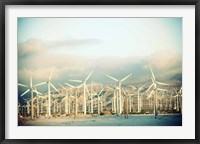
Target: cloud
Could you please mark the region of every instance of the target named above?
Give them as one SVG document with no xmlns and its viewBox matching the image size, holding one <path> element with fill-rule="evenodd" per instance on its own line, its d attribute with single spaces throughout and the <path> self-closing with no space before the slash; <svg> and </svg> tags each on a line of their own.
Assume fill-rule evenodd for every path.
<svg viewBox="0 0 200 144">
<path fill-rule="evenodd" d="M 49 49 L 56 48 L 60 48 L 66 46 L 67 49 L 69 46 L 86 45 L 95 44 L 100 42 L 100 40 L 96 39 L 75 39 L 71 40 L 55 41 L 43 41 L 40 39 L 30 39 L 22 43 L 19 43 L 18 46 L 18 53 L 20 57 L 26 56 L 30 55 L 39 54 L 47 53 Z"/>
<path fill-rule="evenodd" d="M 145 62 L 144 69 L 149 69 L 149 66 L 151 66 L 155 72 L 157 72 L 160 76 L 164 77 L 168 75 L 174 75 L 172 74 L 182 73 L 182 56 L 181 54 L 176 52 L 172 50 L 163 49 L 158 51 L 144 58 L 144 64 Z"/>
<path fill-rule="evenodd" d="M 96 80 L 100 82 L 109 81 L 109 80 L 105 75 L 107 74 L 112 75 L 119 79 L 133 72 L 134 81 L 141 80 L 150 79 L 150 71 L 148 66 L 151 65 L 156 76 L 165 78 L 170 75 L 180 73 L 182 72 L 182 58 L 180 54 L 173 50 L 163 49 L 149 55 L 145 56 L 136 56 L 122 57 L 114 56 L 110 57 L 108 56 L 96 57 L 92 57 L 82 56 L 77 54 L 61 53 L 56 53 L 48 52 L 48 49 L 50 49 L 66 45 L 86 44 L 98 42 L 98 41 L 90 39 L 85 40 L 61 41 L 47 43 L 41 40 L 37 39 L 32 39 L 23 43 L 19 44 L 19 55 L 20 55 L 18 63 L 18 72 L 19 80 L 25 81 L 29 81 L 29 76 L 32 75 L 34 79 L 39 82 L 48 79 L 51 72 L 51 68 L 55 66 L 55 71 L 53 76 L 53 80 L 65 82 L 70 79 L 84 79 L 88 75 L 91 70 L 94 70 L 93 77 Z M 35 55 L 31 57 L 30 55 Z"/>
<path fill-rule="evenodd" d="M 57 48 L 65 46 L 70 46 L 83 45 L 88 44 L 86 45 L 95 44 L 101 42 L 100 40 L 96 39 L 76 39 L 72 40 L 60 41 L 49 42 L 46 42 L 46 46 L 49 48 Z"/>
<path fill-rule="evenodd" d="M 37 39 L 31 39 L 26 41 L 22 43 L 19 43 L 18 46 L 18 51 L 19 57 L 23 57 L 24 56 L 36 54 L 41 53 L 47 52 L 47 49 L 45 45 L 41 40 Z"/>
</svg>

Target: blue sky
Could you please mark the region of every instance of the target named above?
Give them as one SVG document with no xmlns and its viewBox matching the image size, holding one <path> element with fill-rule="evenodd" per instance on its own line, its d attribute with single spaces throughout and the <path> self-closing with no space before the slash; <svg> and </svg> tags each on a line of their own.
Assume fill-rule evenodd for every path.
<svg viewBox="0 0 200 144">
<path fill-rule="evenodd" d="M 109 74 L 118 78 L 122 78 L 130 73 L 133 73 L 135 81 L 150 77 L 150 72 L 147 66 L 151 65 L 153 69 L 158 76 L 163 77 L 180 73 L 182 68 L 182 18 L 18 18 L 18 56 L 19 60 L 18 65 L 19 82 L 28 83 L 28 78 L 31 74 L 36 82 L 46 80 L 50 74 L 51 68 L 55 67 L 54 80 L 63 82 L 73 78 L 84 79 L 91 70 L 95 70 L 92 79 L 100 82 L 109 81 L 105 76 L 105 74 Z"/>
<path fill-rule="evenodd" d="M 147 55 L 152 53 L 161 48 L 166 49 L 171 49 L 176 51 L 181 52 L 182 48 L 182 19 L 180 18 L 20 18 L 18 25 L 18 42 L 21 43 L 26 41 L 30 39 L 38 39 L 47 43 L 56 41 L 83 40 L 88 40 L 87 44 L 72 45 L 70 46 L 65 45 L 59 46 L 55 49 L 51 49 L 52 52 L 61 53 L 79 53 L 80 55 L 93 56 L 102 56 L 107 55 L 122 56 L 143 55 Z M 94 40 L 95 41 L 90 43 L 89 40 Z M 112 51 L 115 49 L 115 52 Z"/>
</svg>

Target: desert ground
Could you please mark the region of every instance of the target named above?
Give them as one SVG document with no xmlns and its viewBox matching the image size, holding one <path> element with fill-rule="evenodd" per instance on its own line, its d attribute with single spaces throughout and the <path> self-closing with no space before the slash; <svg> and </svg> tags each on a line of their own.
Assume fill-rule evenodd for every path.
<svg viewBox="0 0 200 144">
<path fill-rule="evenodd" d="M 129 115 L 127 120 L 124 115 L 116 116 L 118 115 L 112 115 L 106 116 L 108 115 L 102 116 L 89 115 L 83 116 L 85 115 L 74 117 L 75 116 L 61 117 L 53 118 L 41 117 L 36 119 L 32 119 L 29 117 L 23 117 L 19 118 L 18 126 L 23 126 L 182 126 L 182 115 L 180 114 L 169 114 L 161 115 L 157 116 L 157 119 L 154 118 L 154 115 L 148 114 L 150 115 Z"/>
</svg>

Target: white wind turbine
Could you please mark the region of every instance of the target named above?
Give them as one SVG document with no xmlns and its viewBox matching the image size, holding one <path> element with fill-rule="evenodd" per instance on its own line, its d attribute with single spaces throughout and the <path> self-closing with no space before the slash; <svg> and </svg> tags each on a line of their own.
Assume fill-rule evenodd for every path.
<svg viewBox="0 0 200 144">
<path fill-rule="evenodd" d="M 132 75 L 132 73 L 122 79 L 120 80 L 117 79 L 109 75 L 106 75 L 106 76 L 115 81 L 118 82 L 119 94 L 119 114 L 121 114 L 122 110 L 122 102 L 121 89 L 121 83 L 126 80 L 126 79 Z"/>
<path fill-rule="evenodd" d="M 70 87 L 75 89 L 75 116 L 77 116 L 78 112 L 78 97 L 79 93 L 78 95 L 79 92 L 79 88 L 85 83 L 83 83 L 80 85 L 76 87 L 70 84 L 66 83 L 65 84 L 69 86 L 70 86 Z"/>
<path fill-rule="evenodd" d="M 152 83 L 148 89 L 147 88 L 146 94 L 153 86 L 153 90 L 151 91 L 154 91 L 154 114 L 156 119 L 157 113 L 157 93 L 158 89 L 160 91 L 168 91 L 164 89 L 162 89 L 157 87 L 157 84 L 162 85 L 170 85 L 165 83 L 159 82 L 157 81 L 153 72 L 152 68 L 150 66 L 150 72 L 151 70 L 152 78 L 151 76 Z M 152 96 L 152 95 L 153 94 L 149 95 Z"/>
<path fill-rule="evenodd" d="M 144 86 L 147 84 L 145 84 L 140 87 L 138 89 L 131 85 L 132 88 L 137 89 L 137 92 L 138 96 L 137 94 L 138 104 L 138 113 L 141 112 L 141 100 L 140 96 L 141 98 L 140 91 L 144 89 Z"/>
<path fill-rule="evenodd" d="M 176 98 L 176 103 L 177 101 L 176 106 L 177 111 L 179 111 L 179 100 L 180 102 L 180 108 L 182 113 L 182 85 L 180 89 L 178 92 L 175 90 L 176 95 L 172 97 Z"/>
<path fill-rule="evenodd" d="M 51 91 L 51 87 L 54 89 L 59 93 L 59 92 L 52 83 L 51 81 L 53 73 L 53 68 L 50 75 L 50 76 L 48 80 L 48 81 L 40 83 L 35 85 L 35 87 L 42 85 L 47 84 L 48 88 L 48 116 L 51 116 L 51 93 L 50 95 Z"/>
<path fill-rule="evenodd" d="M 99 94 L 95 93 L 98 97 L 98 115 L 100 115 L 100 96 L 104 89 L 103 89 L 98 93 Z"/>
<path fill-rule="evenodd" d="M 129 112 L 131 112 L 131 109 L 133 104 L 132 103 L 132 99 L 130 99 L 134 97 L 138 95 L 135 95 L 135 93 L 130 93 L 127 91 L 123 89 L 124 94 L 128 96 L 129 98 Z M 133 87 L 134 89 L 138 89 L 134 87 L 134 86 L 130 86 Z"/>
<path fill-rule="evenodd" d="M 39 117 L 39 95 L 42 95 L 40 92 L 39 93 L 35 87 L 36 93 L 36 97 L 34 99 L 36 98 L 37 102 L 36 100 L 37 108 L 37 117 Z M 33 101 L 34 101 L 34 100 L 33 99 Z"/>
<path fill-rule="evenodd" d="M 116 111 L 118 115 L 119 113 L 119 108 L 118 104 L 119 104 L 117 92 L 118 89 L 119 91 L 119 88 L 117 87 L 112 88 L 112 87 L 107 86 L 107 88 L 112 90 L 113 92 L 113 112 L 116 113 Z"/>
<path fill-rule="evenodd" d="M 78 80 L 69 80 L 69 81 L 82 83 L 83 85 L 83 105 L 84 115 L 86 115 L 86 92 L 87 88 L 86 83 L 87 81 L 90 77 L 93 72 L 94 71 L 91 71 L 84 81 Z"/>
<path fill-rule="evenodd" d="M 22 99 L 24 99 L 26 103 L 27 113 L 29 116 L 30 112 L 30 105 L 31 107 L 30 102 L 30 98 L 29 100 L 24 98 Z"/>
<path fill-rule="evenodd" d="M 124 106 L 125 109 L 124 109 L 124 112 L 126 112 L 126 114 L 128 114 L 128 111 L 131 112 L 131 97 L 134 96 L 134 94 L 130 94 L 128 91 L 125 90 L 125 89 L 122 89 L 125 96 L 125 98 L 124 98 L 124 103 L 125 105 Z M 125 103 L 126 103 L 126 104 Z M 126 107 L 125 107 L 126 106 Z"/>
<path fill-rule="evenodd" d="M 93 98 L 94 94 L 93 91 L 94 93 L 93 88 L 93 82 L 92 80 L 91 86 L 90 90 L 91 88 L 90 93 L 90 101 L 91 107 L 90 105 L 91 109 L 91 113 L 93 113 Z"/>
<path fill-rule="evenodd" d="M 23 96 L 30 91 L 31 95 L 31 118 L 33 119 L 34 110 L 33 105 L 33 92 L 38 93 L 39 93 L 35 88 L 35 86 L 33 86 L 32 79 L 31 75 L 30 77 L 30 86 L 24 85 L 25 84 L 18 83 L 18 86 L 20 86 L 28 88 L 21 96 Z"/>
<path fill-rule="evenodd" d="M 68 106 L 69 105 L 68 102 L 68 92 L 66 91 L 68 91 L 64 86 L 59 83 L 58 83 L 63 89 L 64 91 L 65 89 L 65 98 L 62 100 L 65 100 L 65 114 L 68 114 L 69 113 Z M 69 88 L 69 90 L 70 90 L 70 89 Z"/>
</svg>

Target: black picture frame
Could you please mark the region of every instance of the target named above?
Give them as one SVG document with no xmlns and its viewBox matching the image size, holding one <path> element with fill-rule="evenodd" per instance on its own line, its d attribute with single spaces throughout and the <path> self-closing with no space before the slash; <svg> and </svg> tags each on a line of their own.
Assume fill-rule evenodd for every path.
<svg viewBox="0 0 200 144">
<path fill-rule="evenodd" d="M 199 128 L 200 130 L 199 123 L 200 112 L 198 85 L 199 61 L 200 37 L 200 0 L 56 0 L 0 0 L 0 7 L 1 11 L 0 22 L 1 27 L 0 30 L 0 35 L 1 33 L 0 39 L 1 49 L 0 47 L 1 69 L 2 67 L 0 78 L 1 85 L 0 90 L 1 90 L 0 103 L 0 143 L 36 143 L 40 144 L 45 143 L 102 143 L 107 144 L 114 143 L 112 144 L 119 143 L 136 143 L 140 144 L 147 143 L 151 143 L 155 144 L 158 143 L 173 144 L 177 143 L 184 144 L 200 144 Z M 101 140 L 93 139 L 87 139 L 83 140 L 77 139 L 19 139 L 5 139 L 5 108 L 6 86 L 6 80 L 5 80 L 7 72 L 6 67 L 6 62 L 5 57 L 6 59 L 5 46 L 5 9 L 6 5 L 195 5 L 195 63 L 195 73 L 198 73 L 195 76 L 195 139 L 116 139 L 118 140 L 112 139 L 99 139 Z"/>
</svg>

